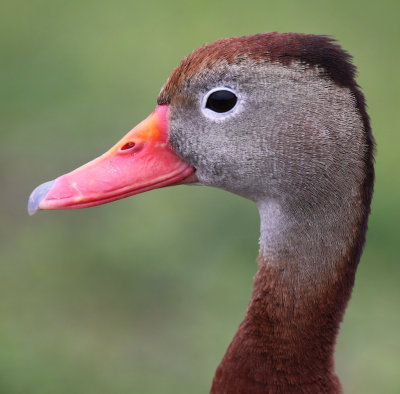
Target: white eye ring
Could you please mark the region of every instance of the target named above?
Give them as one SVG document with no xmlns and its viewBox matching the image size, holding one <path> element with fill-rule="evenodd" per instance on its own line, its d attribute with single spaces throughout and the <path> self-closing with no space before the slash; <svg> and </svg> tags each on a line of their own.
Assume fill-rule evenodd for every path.
<svg viewBox="0 0 400 394">
<path fill-rule="evenodd" d="M 231 88 L 224 86 L 220 86 L 215 88 L 214 88 L 207 92 L 203 97 L 201 101 L 201 109 L 204 115 L 208 118 L 215 120 L 221 120 L 233 114 L 238 109 L 241 102 L 241 98 L 237 92 Z M 232 107 L 225 112 L 218 112 L 211 109 L 207 107 L 207 103 L 210 96 L 214 93 L 221 91 L 226 91 L 232 93 L 236 97 L 236 101 Z"/>
</svg>

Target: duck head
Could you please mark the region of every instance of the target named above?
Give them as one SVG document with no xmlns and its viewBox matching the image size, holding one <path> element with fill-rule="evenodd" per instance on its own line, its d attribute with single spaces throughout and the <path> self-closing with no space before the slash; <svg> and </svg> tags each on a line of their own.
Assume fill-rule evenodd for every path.
<svg viewBox="0 0 400 394">
<path fill-rule="evenodd" d="M 202 47 L 190 54 L 174 71 L 160 93 L 156 110 L 105 154 L 72 172 L 39 186 L 31 195 L 28 208 L 30 215 L 41 209 L 82 208 L 100 204 L 159 187 L 189 182 L 218 187 L 239 194 L 259 203 L 270 200 L 286 208 L 309 213 L 310 208 L 332 202 L 332 195 L 343 195 L 344 191 L 350 189 L 355 193 L 365 174 L 364 164 L 367 148 L 363 122 L 352 87 L 354 70 L 348 61 L 350 57 L 326 37 L 296 34 L 284 34 L 272 33 L 221 40 Z"/>
<path fill-rule="evenodd" d="M 29 213 L 33 214 L 39 209 L 81 208 L 101 204 L 155 188 L 186 183 L 194 183 L 222 188 L 255 201 L 260 208 L 261 222 L 261 245 L 266 251 L 273 235 L 285 233 L 273 242 L 275 250 L 278 239 L 286 239 L 285 245 L 280 247 L 288 251 L 288 245 L 302 246 L 295 240 L 301 228 L 322 226 L 317 232 L 339 234 L 340 241 L 331 239 L 325 243 L 344 243 L 351 226 L 369 210 L 373 180 L 372 157 L 373 143 L 363 98 L 354 80 L 355 68 L 350 62 L 350 56 L 327 37 L 299 34 L 266 33 L 257 35 L 225 39 L 201 47 L 182 60 L 160 92 L 155 111 L 105 154 L 72 172 L 39 186 L 31 195 L 28 206 Z M 352 224 L 344 225 L 342 218 L 351 212 Z M 327 223 L 331 224 L 330 229 L 323 228 Z M 289 231 L 294 226 L 300 227 L 295 231 Z M 278 224 L 283 228 L 276 232 Z"/>
</svg>

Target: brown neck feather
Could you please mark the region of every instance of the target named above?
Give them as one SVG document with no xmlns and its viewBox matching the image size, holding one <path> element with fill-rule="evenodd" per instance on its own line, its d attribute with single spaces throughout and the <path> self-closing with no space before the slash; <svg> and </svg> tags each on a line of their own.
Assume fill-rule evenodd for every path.
<svg viewBox="0 0 400 394">
<path fill-rule="evenodd" d="M 354 283 L 355 267 L 350 264 L 340 264 L 341 267 L 330 283 L 318 284 L 311 277 L 309 283 L 300 283 L 291 269 L 286 269 L 259 259 L 259 269 L 254 279 L 254 289 L 246 315 L 216 372 L 210 393 L 341 393 L 340 382 L 334 373 L 333 351 L 340 323 Z"/>
</svg>

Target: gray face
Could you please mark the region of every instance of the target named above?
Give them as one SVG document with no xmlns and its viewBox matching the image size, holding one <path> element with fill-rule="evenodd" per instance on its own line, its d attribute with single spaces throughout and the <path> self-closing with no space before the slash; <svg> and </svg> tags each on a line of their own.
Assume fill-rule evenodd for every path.
<svg viewBox="0 0 400 394">
<path fill-rule="evenodd" d="M 360 117 L 355 107 L 354 100 L 349 90 L 336 85 L 324 76 L 320 70 L 296 64 L 286 67 L 280 64 L 260 63 L 249 60 L 238 65 L 220 64 L 216 68 L 201 71 L 186 82 L 171 100 L 169 116 L 171 145 L 179 155 L 196 168 L 198 178 L 202 184 L 218 187 L 257 201 L 274 200 L 287 209 L 306 210 L 329 204 L 342 204 L 341 197 L 350 193 L 357 194 L 363 177 L 363 158 L 365 146 Z M 204 98 L 209 91 L 218 87 L 229 87 L 237 93 L 238 103 L 232 112 L 220 116 L 204 111 Z"/>
</svg>

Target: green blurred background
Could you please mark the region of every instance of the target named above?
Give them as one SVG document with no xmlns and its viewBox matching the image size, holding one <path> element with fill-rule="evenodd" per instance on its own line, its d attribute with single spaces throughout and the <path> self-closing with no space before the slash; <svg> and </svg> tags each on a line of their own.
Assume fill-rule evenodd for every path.
<svg viewBox="0 0 400 394">
<path fill-rule="evenodd" d="M 250 202 L 220 190 L 183 186 L 158 190 L 107 205 L 86 210 L 43 212 L 28 218 L 25 207 L 30 192 L 37 184 L 54 178 L 99 155 L 153 110 L 159 89 L 181 58 L 199 46 L 223 37 L 269 31 L 293 31 L 332 35 L 352 54 L 359 71 L 358 80 L 365 93 L 378 146 L 376 167 L 377 179 L 366 249 L 359 267 L 355 288 L 339 337 L 336 355 L 337 370 L 346 393 L 400 393 L 399 234 L 399 75 L 400 1 L 204 1 L 193 3 L 174 1 L 107 1 L 2 0 L 0 7 L 1 74 L 0 215 L 0 393 L 207 393 L 214 373 L 244 314 L 250 295 L 257 255 L 258 219 L 256 207 Z"/>
</svg>

